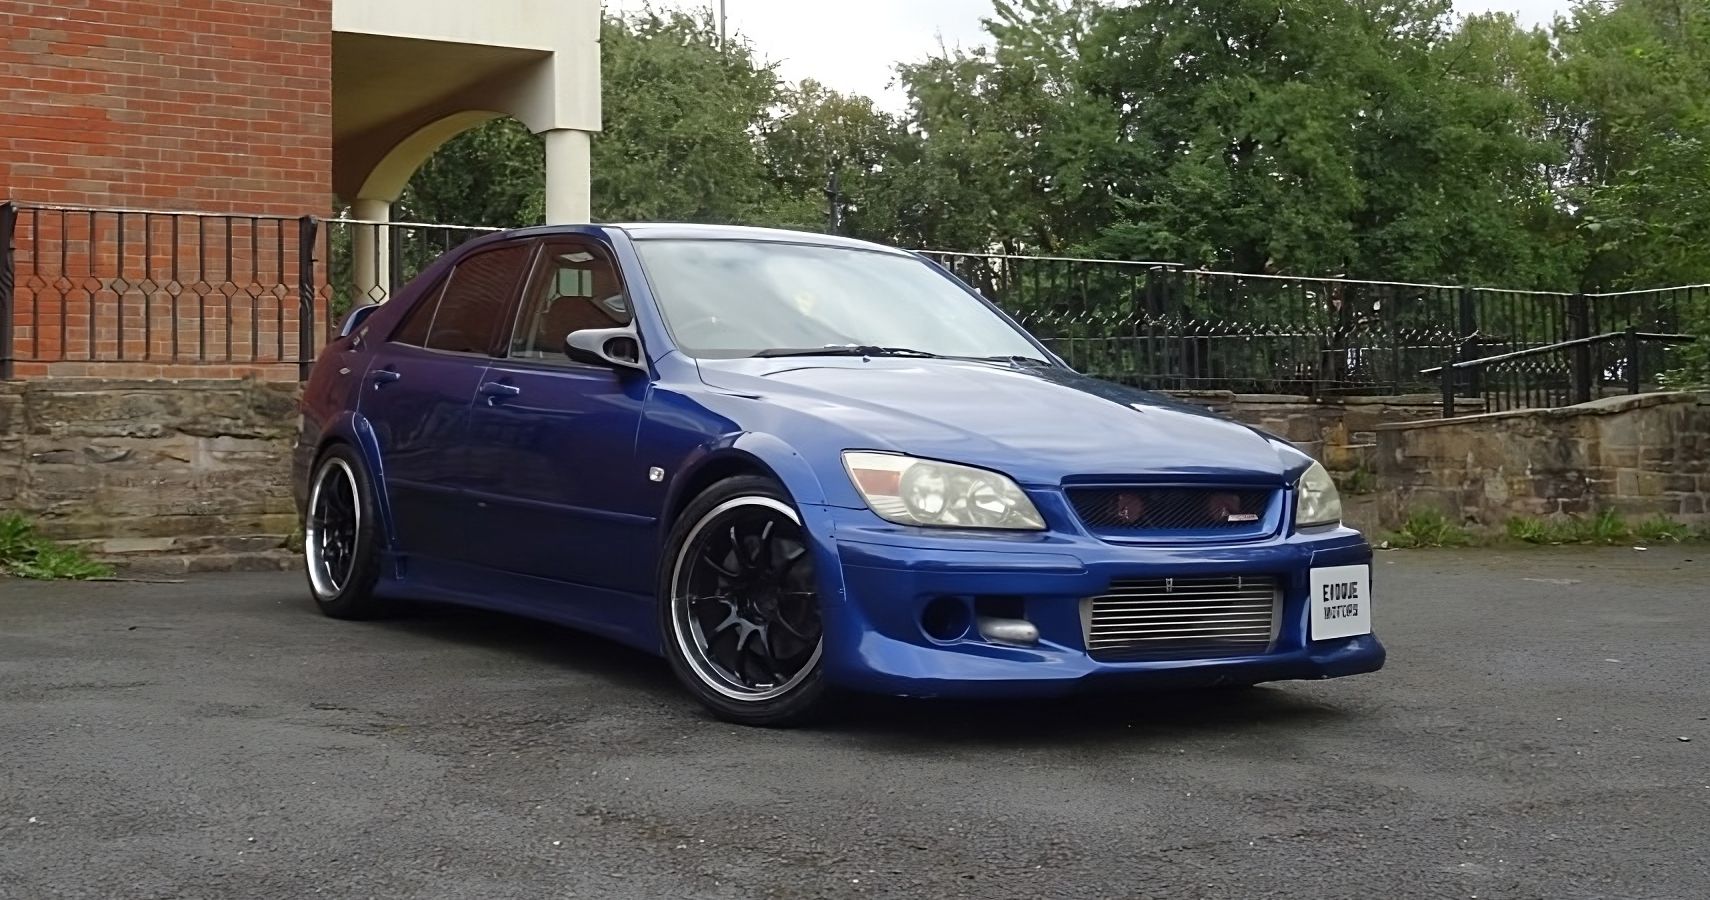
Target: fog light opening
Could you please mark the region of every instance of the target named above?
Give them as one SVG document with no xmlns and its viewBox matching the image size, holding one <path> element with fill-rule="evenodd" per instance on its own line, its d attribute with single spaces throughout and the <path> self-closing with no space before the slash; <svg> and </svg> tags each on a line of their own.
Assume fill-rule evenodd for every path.
<svg viewBox="0 0 1710 900">
<path fill-rule="evenodd" d="M 1037 645 L 1040 633 L 1034 624 L 1024 619 L 1015 619 L 980 616 L 977 620 L 979 634 L 986 640 L 997 643 L 1025 646 Z"/>
<path fill-rule="evenodd" d="M 985 596 L 976 599 L 975 606 L 977 630 L 981 637 L 990 642 L 1023 646 L 1037 645 L 1039 638 L 1038 628 L 1027 619 L 1024 598 L 1017 596 Z"/>
<path fill-rule="evenodd" d="M 963 599 L 955 597 L 940 597 L 929 602 L 921 613 L 921 627 L 928 637 L 939 642 L 953 642 L 966 637 L 972 624 L 973 617 L 969 606 Z"/>
</svg>

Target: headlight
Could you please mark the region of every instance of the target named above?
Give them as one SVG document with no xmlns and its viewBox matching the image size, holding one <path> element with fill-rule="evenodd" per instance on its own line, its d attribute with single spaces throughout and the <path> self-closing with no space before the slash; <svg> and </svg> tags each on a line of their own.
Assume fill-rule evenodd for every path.
<svg viewBox="0 0 1710 900">
<path fill-rule="evenodd" d="M 1296 527 L 1311 527 L 1338 524 L 1342 518 L 1342 506 L 1337 487 L 1326 469 L 1319 462 L 1313 462 L 1297 483 L 1297 499 L 1295 515 Z"/>
<path fill-rule="evenodd" d="M 1044 521 L 1030 500 L 1010 478 L 992 471 L 892 454 L 850 451 L 843 454 L 845 465 L 856 488 L 874 512 L 887 521 L 906 525 L 1017 530 L 1044 530 Z"/>
</svg>

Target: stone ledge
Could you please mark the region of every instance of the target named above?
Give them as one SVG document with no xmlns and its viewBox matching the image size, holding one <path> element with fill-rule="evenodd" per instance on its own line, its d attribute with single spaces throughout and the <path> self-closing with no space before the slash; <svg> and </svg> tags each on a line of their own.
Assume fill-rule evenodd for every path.
<svg viewBox="0 0 1710 900">
<path fill-rule="evenodd" d="M 141 556 L 100 559 L 113 567 L 118 576 L 179 576 L 191 573 L 224 572 L 278 572 L 300 570 L 303 563 L 300 555 L 284 551 L 266 551 L 249 553 L 212 553 L 190 556 Z"/>
<path fill-rule="evenodd" d="M 295 392 L 298 388 L 298 384 L 268 381 L 257 377 L 192 379 L 149 379 L 143 378 L 121 379 L 96 376 L 54 376 L 11 382 L 0 382 L 0 393 L 73 393 L 146 390 L 237 390 L 253 387 L 284 392 Z"/>
<path fill-rule="evenodd" d="M 1639 409 L 1669 404 L 1698 404 L 1702 402 L 1696 393 L 1682 392 L 1657 392 L 1645 394 L 1608 397 L 1569 407 L 1512 410 L 1436 419 L 1422 419 L 1418 421 L 1377 424 L 1376 431 L 1389 432 L 1439 428 L 1445 426 L 1474 424 L 1519 419 L 1559 420 L 1584 416 L 1607 416 Z"/>
</svg>

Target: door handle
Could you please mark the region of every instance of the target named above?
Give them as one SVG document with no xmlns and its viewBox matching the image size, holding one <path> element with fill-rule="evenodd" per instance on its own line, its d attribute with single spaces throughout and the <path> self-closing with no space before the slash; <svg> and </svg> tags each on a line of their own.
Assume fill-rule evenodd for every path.
<svg viewBox="0 0 1710 900">
<path fill-rule="evenodd" d="M 489 382 L 482 385 L 479 392 L 483 396 L 487 397 L 489 405 L 499 402 L 501 399 L 519 396 L 522 392 L 518 386 L 496 382 Z"/>
<path fill-rule="evenodd" d="M 391 370 L 379 370 L 370 374 L 370 378 L 376 388 L 399 381 L 402 377 L 401 373 Z"/>
</svg>

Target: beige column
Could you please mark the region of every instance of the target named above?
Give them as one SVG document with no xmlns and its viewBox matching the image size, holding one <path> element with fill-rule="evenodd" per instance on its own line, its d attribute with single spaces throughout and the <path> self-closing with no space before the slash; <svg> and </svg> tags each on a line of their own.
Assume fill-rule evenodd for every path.
<svg viewBox="0 0 1710 900">
<path fill-rule="evenodd" d="M 356 303 L 384 302 L 391 297 L 389 229 L 380 224 L 353 224 L 352 255 L 354 281 L 357 292 Z M 352 214 L 357 221 L 367 223 L 389 223 L 391 214 L 391 201 L 372 199 L 358 199 L 353 203 Z"/>
<path fill-rule="evenodd" d="M 588 132 L 572 129 L 555 129 L 544 132 L 546 163 L 546 183 L 545 210 L 546 224 L 583 224 L 591 222 L 591 136 Z"/>
</svg>

